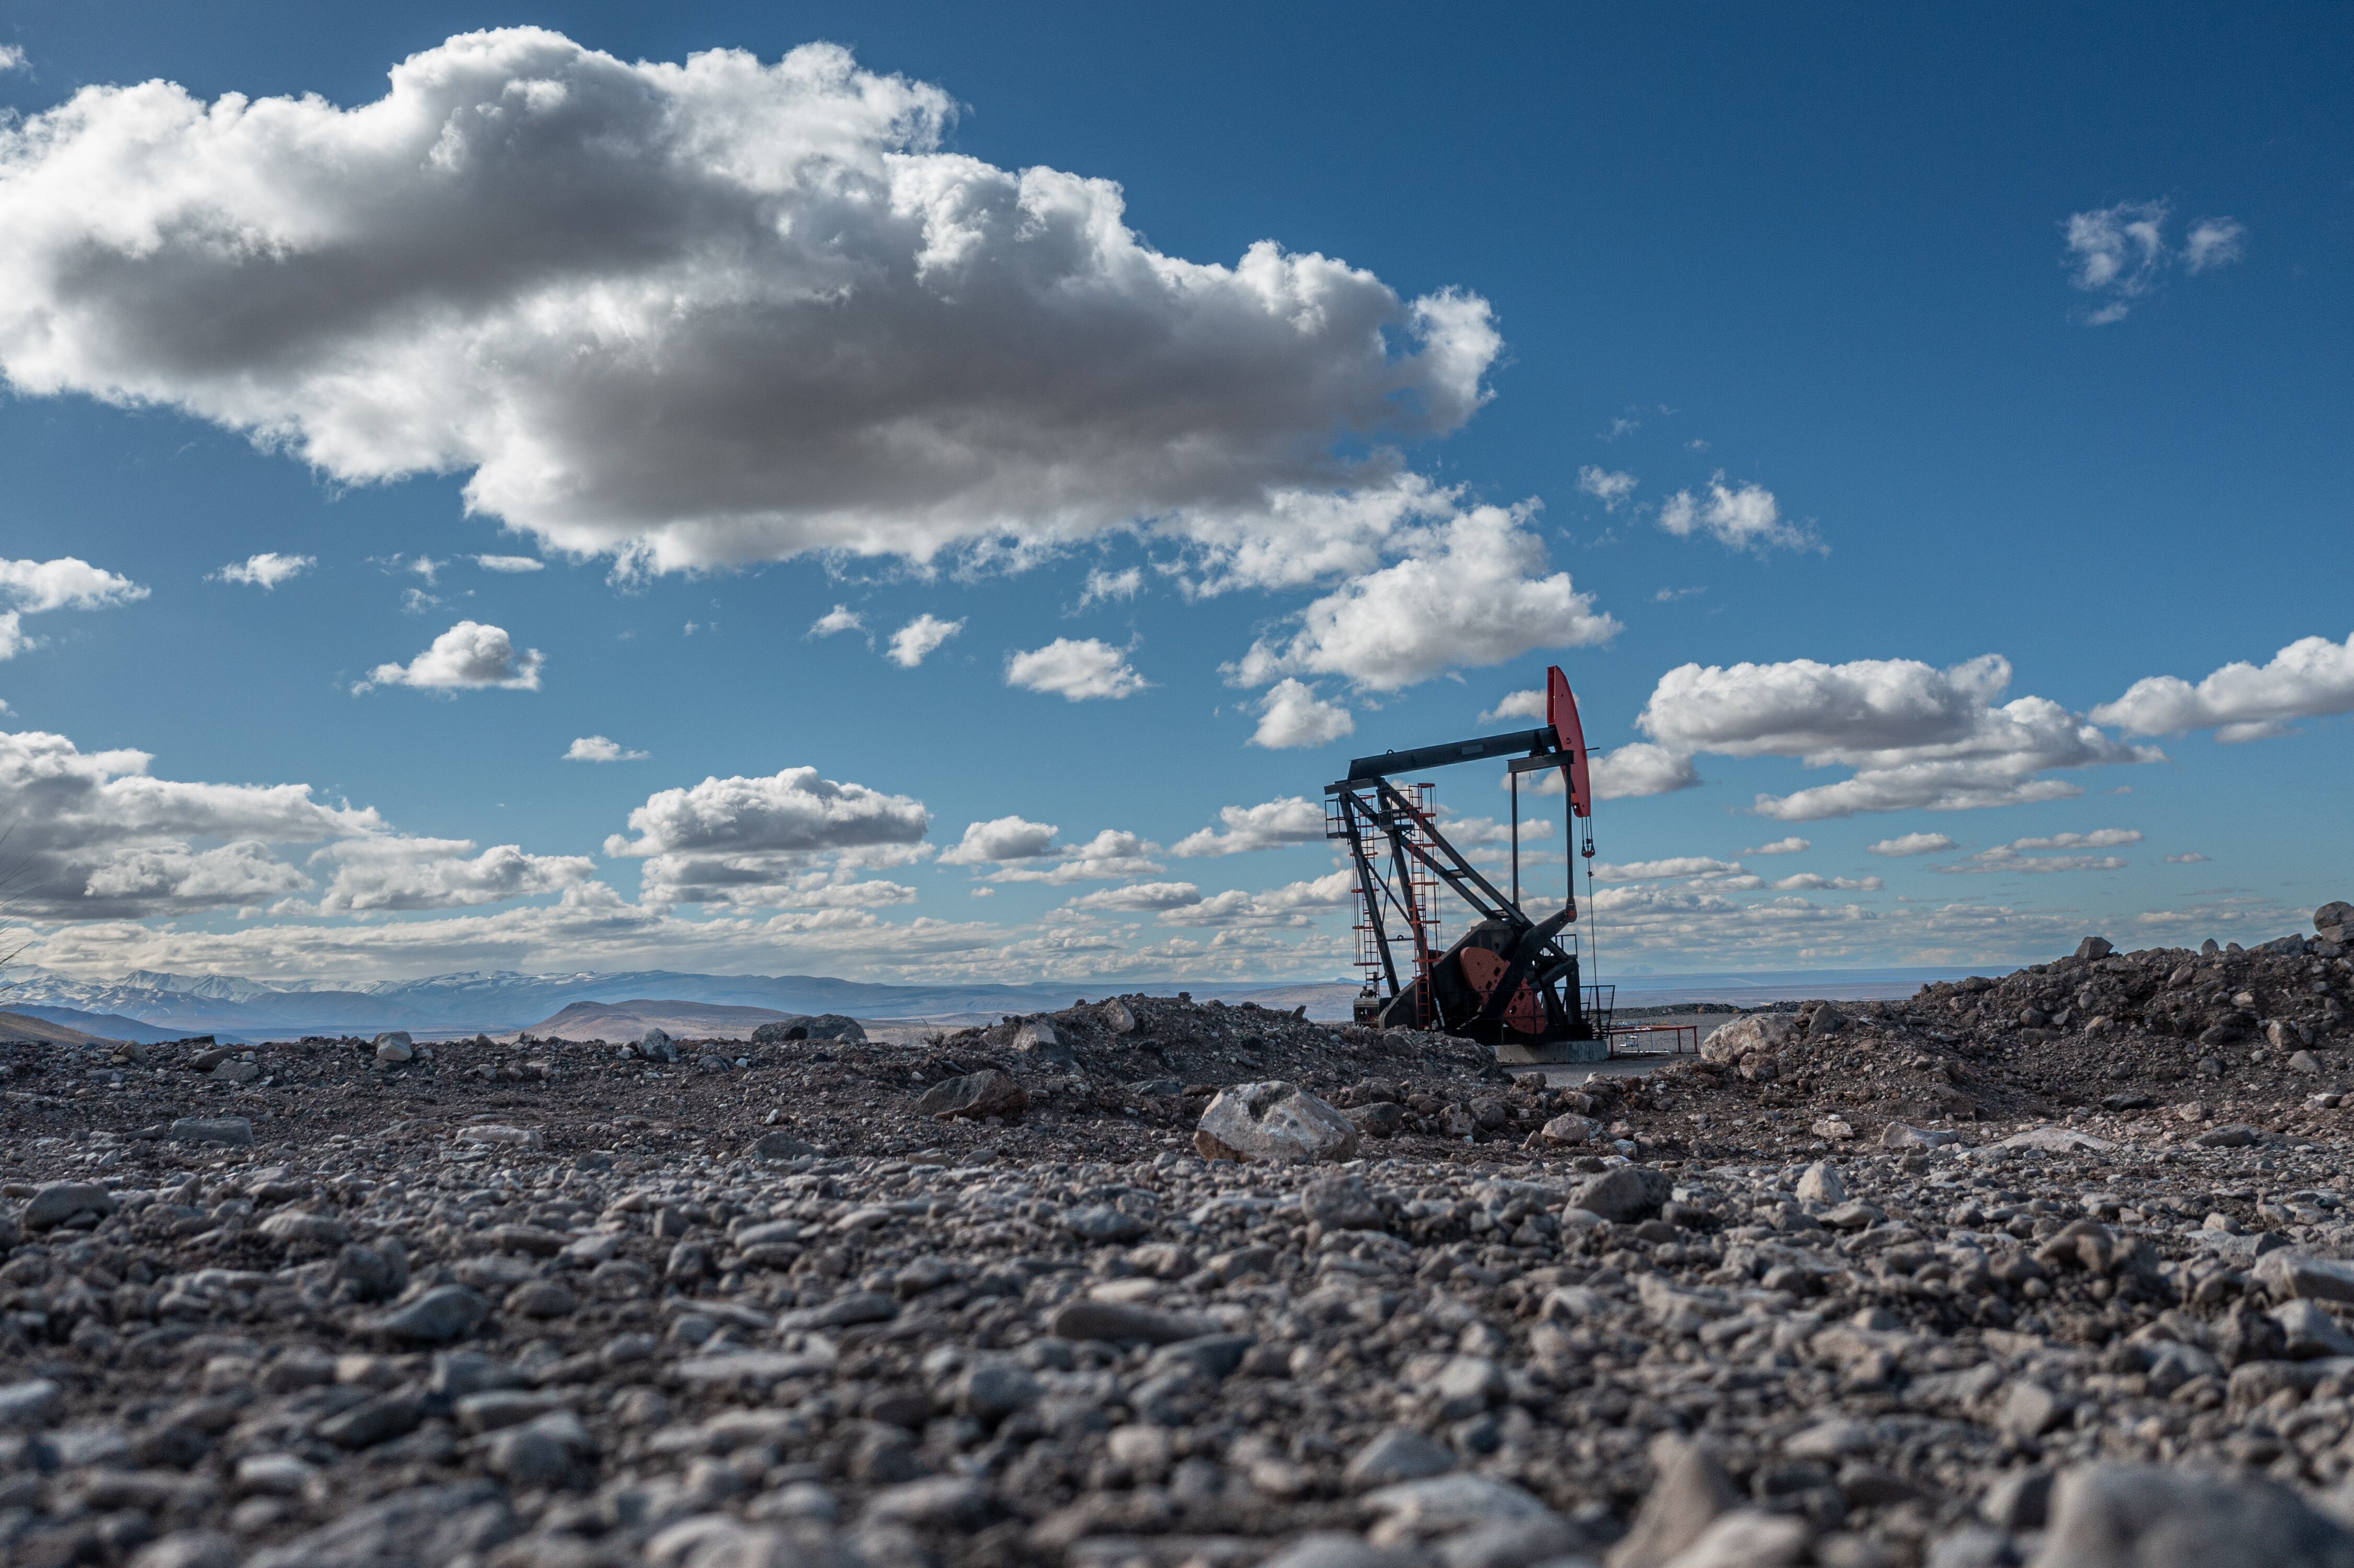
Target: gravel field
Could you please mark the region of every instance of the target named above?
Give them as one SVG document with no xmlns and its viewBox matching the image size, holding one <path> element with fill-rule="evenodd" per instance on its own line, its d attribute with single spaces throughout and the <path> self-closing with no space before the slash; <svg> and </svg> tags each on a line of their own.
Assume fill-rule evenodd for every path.
<svg viewBox="0 0 2354 1568">
<path fill-rule="evenodd" d="M 2354 1220 L 2348 1219 L 2349 908 L 2327 905 L 2304 934 L 2251 951 L 2080 952 L 2009 977 L 1933 986 L 1903 1002 L 1814 1004 L 1733 1016 L 1695 1059 L 1575 1086 L 1507 1074 L 1462 1041 L 1333 1026 L 1257 1007 L 1128 997 L 906 1044 L 303 1041 L 252 1049 L 0 1047 L 0 1551 L 10 1563 L 228 1568 L 1023 1564 L 1415 1568 L 2354 1564 Z"/>
</svg>

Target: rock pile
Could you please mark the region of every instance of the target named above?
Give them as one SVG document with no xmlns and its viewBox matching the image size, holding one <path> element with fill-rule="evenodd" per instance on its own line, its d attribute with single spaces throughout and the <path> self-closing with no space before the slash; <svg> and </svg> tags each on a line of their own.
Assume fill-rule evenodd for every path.
<svg viewBox="0 0 2354 1568">
<path fill-rule="evenodd" d="M 1739 1020 L 1705 1062 L 1571 1087 L 1505 1080 L 1469 1051 L 1249 1011 L 1129 997 L 902 1049 L 841 1041 L 782 1043 L 766 1061 L 677 1042 L 679 1058 L 436 1042 L 384 1063 L 374 1042 L 150 1048 L 143 1059 L 12 1055 L 0 1115 L 0 1549 L 8 1563 L 208 1568 L 452 1563 L 478 1568 L 1069 1563 L 1086 1568 L 1762 1568 L 2354 1563 L 2354 1234 L 2336 1080 L 2347 972 L 2327 936 L 2246 953 L 2081 956 L 1893 1004 L 1823 1004 Z M 2280 1060 L 2271 1024 L 2312 1028 L 2318 1075 Z M 2251 1017 L 2211 1043 L 2218 1005 Z"/>
</svg>

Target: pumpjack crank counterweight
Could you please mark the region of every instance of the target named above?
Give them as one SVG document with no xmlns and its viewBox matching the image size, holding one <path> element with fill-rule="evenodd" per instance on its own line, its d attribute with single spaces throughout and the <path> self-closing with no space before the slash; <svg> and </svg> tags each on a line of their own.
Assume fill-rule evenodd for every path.
<svg viewBox="0 0 2354 1568">
<path fill-rule="evenodd" d="M 1347 842 L 1359 894 L 1358 957 L 1365 985 L 1355 1008 L 1360 1023 L 1441 1030 L 1495 1046 L 1500 1059 L 1528 1062 L 1598 1060 L 1606 1054 L 1612 987 L 1582 984 L 1576 938 L 1567 933 L 1578 918 L 1573 858 L 1561 907 L 1540 922 L 1522 908 L 1520 881 L 1518 783 L 1522 773 L 1558 772 L 1565 798 L 1564 829 L 1589 819 L 1585 853 L 1591 855 L 1589 758 L 1574 696 L 1561 669 L 1546 671 L 1546 723 L 1541 727 L 1355 758 L 1344 779 L 1325 786 L 1327 838 Z M 1395 778 L 1446 765 L 1507 758 L 1512 800 L 1511 891 L 1500 890 L 1447 838 L 1437 821 L 1428 784 L 1398 785 Z M 1470 906 L 1476 919 L 1444 952 L 1435 950 L 1441 883 Z"/>
</svg>

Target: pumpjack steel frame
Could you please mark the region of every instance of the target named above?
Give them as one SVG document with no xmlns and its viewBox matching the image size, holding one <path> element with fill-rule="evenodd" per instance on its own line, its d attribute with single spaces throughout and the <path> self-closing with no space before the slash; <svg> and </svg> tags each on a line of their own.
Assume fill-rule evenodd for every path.
<svg viewBox="0 0 2354 1568">
<path fill-rule="evenodd" d="M 1367 989 L 1357 1008 L 1360 1022 L 1441 1030 L 1487 1043 L 1519 1061 L 1599 1059 L 1606 1051 L 1612 987 L 1581 986 L 1578 944 L 1562 935 L 1577 918 L 1573 858 L 1563 908 L 1542 922 L 1528 916 L 1521 903 L 1518 783 L 1522 773 L 1557 770 L 1564 779 L 1565 828 L 1591 815 L 1588 757 L 1574 698 L 1561 670 L 1547 671 L 1547 723 L 1542 727 L 1353 759 L 1347 777 L 1325 787 L 1327 838 L 1347 842 L 1359 892 L 1361 954 Z M 1511 892 L 1499 888 L 1439 830 L 1426 785 L 1399 786 L 1395 776 L 1440 766 L 1506 758 L 1511 787 Z M 1442 883 L 1478 916 L 1468 932 L 1443 954 L 1435 951 L 1436 889 Z M 1393 944 L 1411 944 L 1411 973 L 1405 972 Z M 1590 822 L 1582 853 L 1592 856 Z"/>
</svg>

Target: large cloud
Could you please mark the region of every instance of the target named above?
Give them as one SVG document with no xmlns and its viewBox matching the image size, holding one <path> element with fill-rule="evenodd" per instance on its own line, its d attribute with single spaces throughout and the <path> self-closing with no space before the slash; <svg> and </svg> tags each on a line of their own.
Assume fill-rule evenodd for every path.
<svg viewBox="0 0 2354 1568">
<path fill-rule="evenodd" d="M 2341 644 L 2318 636 L 2303 638 L 2283 648 L 2263 668 L 2240 661 L 2221 666 L 2195 685 L 2172 675 L 2138 680 L 2118 700 L 2092 709 L 2092 718 L 2139 735 L 2178 734 L 2212 726 L 2218 740 L 2232 744 L 2285 734 L 2290 720 L 2354 712 L 2354 635 Z"/>
<path fill-rule="evenodd" d="M 317 905 L 319 913 L 332 915 L 366 911 L 417 910 L 472 906 L 582 886 L 593 880 L 594 862 L 587 856 L 543 856 L 527 854 L 515 845 L 499 845 L 477 853 L 472 841 L 382 836 L 343 841 L 319 853 L 336 867 L 332 881 Z"/>
<path fill-rule="evenodd" d="M 669 570 L 835 549 L 925 557 L 961 540 L 1068 538 L 1140 519 L 1262 513 L 1285 491 L 1381 482 L 1394 460 L 1338 461 L 1338 447 L 1449 431 L 1471 415 L 1500 343 L 1484 302 L 1447 291 L 1405 302 L 1370 272 L 1262 241 L 1228 267 L 1158 253 L 1126 227 L 1118 186 L 1038 166 L 1016 173 L 938 149 L 953 105 L 938 88 L 860 70 L 842 48 L 809 45 L 768 66 L 737 50 L 632 65 L 541 29 L 517 28 L 458 36 L 395 67 L 384 98 L 345 110 L 315 97 L 201 101 L 170 82 L 84 89 L 61 106 L 0 130 L 0 366 L 18 391 L 167 405 L 292 450 L 344 482 L 468 471 L 467 502 L 554 546 Z"/>
<path fill-rule="evenodd" d="M 649 905 L 708 904 L 783 907 L 863 907 L 913 899 L 914 892 L 896 883 L 854 881 L 854 867 L 907 863 L 920 855 L 929 816 L 920 800 L 822 778 L 814 768 L 801 767 L 762 777 L 708 778 L 692 788 L 660 790 L 630 813 L 627 825 L 638 836 L 612 835 L 603 844 L 607 856 L 644 858 L 641 898 Z"/>
<path fill-rule="evenodd" d="M 938 855 L 942 864 L 973 865 L 1042 858 L 1055 852 L 1054 841 L 1059 830 L 1055 824 L 1031 821 L 1016 814 L 968 824 L 959 842 Z"/>
<path fill-rule="evenodd" d="M 2053 702 L 2031 695 L 1997 705 L 2012 674 L 2008 661 L 1990 654 L 1941 670 L 1916 661 L 1859 661 L 1835 665 L 1803 660 L 1764 665 L 1681 666 L 1662 676 L 1636 723 L 1670 755 L 1787 756 L 1813 766 L 1853 768 L 1849 779 L 1778 797 L 1760 794 L 1752 810 L 1790 822 L 1905 809 L 1959 810 L 2071 798 L 2082 791 L 2067 780 L 2044 776 L 2053 770 L 2160 759 L 2156 749 L 2123 745 Z"/>
<path fill-rule="evenodd" d="M 273 857 L 270 844 L 311 844 L 382 831 L 376 812 L 322 802 L 306 785 L 250 786 L 178 782 L 148 776 L 149 754 L 127 749 L 84 754 L 65 736 L 37 732 L 0 733 L 0 795 L 10 911 L 28 917 L 73 920 L 168 915 L 252 904 L 307 890 L 313 885 L 300 870 Z"/>
</svg>

